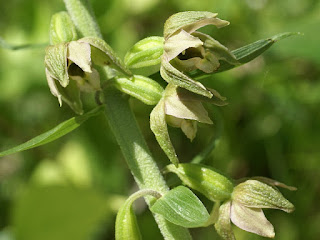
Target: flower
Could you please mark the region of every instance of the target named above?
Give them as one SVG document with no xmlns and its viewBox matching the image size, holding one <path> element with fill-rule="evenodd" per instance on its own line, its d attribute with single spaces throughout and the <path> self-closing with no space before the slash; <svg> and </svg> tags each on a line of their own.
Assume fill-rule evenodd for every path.
<svg viewBox="0 0 320 240">
<path fill-rule="evenodd" d="M 122 62 L 116 55 L 108 44 L 102 39 L 95 37 L 87 37 L 76 40 L 77 38 L 75 27 L 69 15 L 65 12 L 61 12 L 54 15 L 51 20 L 50 33 L 50 37 L 51 45 L 46 48 L 45 63 L 47 80 L 51 93 L 58 98 L 61 107 L 62 101 L 66 102 L 77 114 L 83 114 L 82 103 L 80 97 L 80 92 L 92 92 L 100 90 L 100 77 L 95 65 L 104 66 L 109 66 L 127 76 L 132 76 L 131 72 L 126 68 Z"/>
<path fill-rule="evenodd" d="M 180 128 L 188 138 L 192 141 L 196 135 L 197 129 L 197 122 L 208 124 L 213 124 L 207 112 L 202 103 L 204 100 L 217 105 L 225 105 L 224 98 L 214 90 L 209 91 L 214 97 L 210 99 L 198 95 L 178 87 L 171 83 L 169 83 L 166 88 L 161 99 L 152 111 L 150 117 L 150 126 L 160 146 L 168 156 L 171 162 L 177 165 L 178 163 L 178 159 L 170 139 L 168 131 L 167 124 L 171 125 L 171 126 Z"/>
<path fill-rule="evenodd" d="M 218 219 L 215 225 L 217 231 L 224 240 L 235 240 L 235 237 L 232 231 L 231 222 L 243 230 L 257 234 L 261 236 L 272 238 L 275 236 L 274 227 L 266 218 L 262 210 L 263 208 L 278 209 L 289 213 L 294 210 L 293 204 L 283 197 L 283 196 L 275 186 L 279 186 L 287 188 L 291 190 L 295 190 L 295 188 L 287 186 L 271 179 L 259 177 L 248 180 L 237 185 L 234 189 L 230 200 L 226 201 L 220 206 L 219 211 Z"/>
<path fill-rule="evenodd" d="M 197 69 L 206 73 L 212 73 L 218 69 L 222 61 L 235 65 L 239 64 L 238 62 L 233 54 L 223 45 L 208 35 L 195 31 L 198 29 L 207 25 L 214 25 L 219 28 L 229 25 L 229 22 L 217 18 L 217 13 L 199 11 L 189 11 L 187 12 L 182 12 L 172 15 L 166 22 L 164 28 L 164 52 L 161 59 L 161 65 L 160 72 L 162 77 L 168 82 L 193 92 L 210 98 L 213 96 L 211 92 L 199 82 L 195 81 L 186 74 Z"/>
</svg>

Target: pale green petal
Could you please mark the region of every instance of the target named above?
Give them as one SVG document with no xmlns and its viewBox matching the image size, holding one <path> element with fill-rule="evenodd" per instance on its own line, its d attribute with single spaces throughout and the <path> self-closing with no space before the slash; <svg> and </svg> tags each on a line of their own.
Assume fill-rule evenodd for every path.
<svg viewBox="0 0 320 240">
<path fill-rule="evenodd" d="M 190 72 L 197 69 L 197 65 L 198 65 L 201 60 L 202 62 L 202 58 L 198 57 L 194 57 L 186 60 L 180 60 L 179 58 L 175 58 L 172 60 L 171 61 L 172 65 L 177 66 L 180 70 L 181 71 L 186 72 Z"/>
<path fill-rule="evenodd" d="M 195 32 L 191 34 L 200 39 L 204 44 L 203 46 L 206 51 L 212 53 L 213 56 L 217 59 L 225 61 L 231 64 L 235 65 L 239 64 L 239 63 L 234 55 L 229 49 L 219 42 L 210 36 L 206 34 L 199 32 Z"/>
<path fill-rule="evenodd" d="M 215 224 L 215 228 L 218 234 L 225 240 L 236 240 L 234 235 L 232 229 L 230 218 L 231 206 L 231 201 L 228 201 L 226 202 L 220 206 L 219 210 L 219 214 L 217 222 Z"/>
<path fill-rule="evenodd" d="M 131 76 L 132 74 L 130 71 L 116 54 L 110 46 L 103 40 L 99 38 L 95 37 L 84 37 L 86 38 L 79 39 L 78 42 L 82 42 L 87 43 L 91 45 L 91 53 L 92 51 L 91 57 L 93 62 L 98 65 L 114 67 L 117 70 L 123 73 L 123 74 Z"/>
<path fill-rule="evenodd" d="M 190 91 L 204 96 L 210 98 L 212 97 L 212 93 L 208 90 L 199 82 L 195 81 L 172 66 L 169 62 L 165 53 L 162 57 L 162 65 L 160 69 L 160 73 L 163 79 L 167 81 L 168 83 L 172 83 L 177 86 L 184 88 Z"/>
<path fill-rule="evenodd" d="M 168 85 L 165 91 L 165 113 L 172 116 L 183 119 L 195 120 L 199 122 L 210 124 L 212 124 L 212 122 L 208 115 L 208 113 L 200 101 L 189 100 L 185 99 L 184 100 L 180 99 L 178 94 L 177 93 L 177 88 L 176 86 L 172 84 L 168 84 Z"/>
<path fill-rule="evenodd" d="M 244 206 L 240 204 L 235 201 L 232 201 L 231 208 L 231 217 L 230 215 L 231 220 L 235 225 L 244 230 L 250 232 L 266 237 L 273 238 L 275 235 L 274 229 L 272 225 L 266 218 L 261 208 L 249 208 Z"/>
<path fill-rule="evenodd" d="M 91 73 L 87 73 L 83 76 L 85 77 L 77 76 L 71 76 L 71 79 L 76 81 L 78 86 L 81 91 L 86 92 L 93 92 L 101 90 L 100 83 L 100 76 L 97 70 L 93 68 Z"/>
<path fill-rule="evenodd" d="M 85 72 L 91 73 L 91 49 L 89 44 L 87 43 L 75 41 L 73 41 L 68 44 L 68 59 L 69 59 L 82 69 Z"/>
<path fill-rule="evenodd" d="M 46 75 L 47 80 L 50 91 L 52 94 L 54 96 L 58 98 L 58 101 L 61 108 L 62 105 L 62 97 L 59 91 L 55 82 L 56 80 L 51 77 L 47 69 L 45 69 Z"/>
<path fill-rule="evenodd" d="M 60 43 L 62 44 L 58 44 L 46 47 L 45 64 L 46 68 L 50 74 L 54 79 L 58 80 L 60 84 L 64 87 L 66 87 L 69 83 L 69 79 L 67 71 L 67 45 L 64 43 Z"/>
<path fill-rule="evenodd" d="M 255 208 L 264 208 L 279 209 L 288 212 L 293 212 L 294 208 L 293 204 L 288 201 L 278 190 L 266 184 L 256 180 L 248 180 L 242 183 L 241 183 L 235 187 L 232 196 L 232 198 L 244 206 Z"/>
<path fill-rule="evenodd" d="M 178 31 L 182 29 L 189 33 L 191 33 L 200 28 L 207 25 L 214 25 L 220 28 L 225 26 L 229 24 L 229 22 L 216 18 L 217 14 L 218 13 L 214 13 L 202 11 L 189 11 L 185 12 L 181 12 L 173 15 L 166 20 L 164 27 L 164 35 L 165 39 L 167 39 Z"/>
<path fill-rule="evenodd" d="M 174 58 L 184 51 L 185 50 L 192 47 L 195 48 L 199 47 L 203 45 L 203 42 L 198 38 L 191 35 L 182 29 L 181 31 L 171 37 L 165 41 L 164 48 L 164 50 L 167 56 L 168 61 L 172 60 Z"/>
<path fill-rule="evenodd" d="M 164 109 L 165 108 L 164 99 L 161 99 L 152 111 L 150 115 L 150 127 L 156 138 L 160 146 L 166 154 L 172 163 L 176 165 L 177 166 L 179 162 L 176 153 L 169 136 L 166 120 L 166 117 Z"/>
</svg>

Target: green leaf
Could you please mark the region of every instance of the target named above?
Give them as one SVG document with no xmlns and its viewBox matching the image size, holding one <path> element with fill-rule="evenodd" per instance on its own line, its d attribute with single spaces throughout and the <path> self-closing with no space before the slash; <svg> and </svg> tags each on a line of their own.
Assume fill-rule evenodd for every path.
<svg viewBox="0 0 320 240">
<path fill-rule="evenodd" d="M 81 116 L 74 117 L 61 123 L 52 129 L 24 143 L 2 152 L 0 152 L 0 157 L 23 151 L 26 150 L 40 146 L 53 141 L 63 136 L 79 127 L 79 126 L 91 117 L 96 115 L 100 113 L 102 111 L 103 107 L 104 106 L 100 106 L 96 108 L 85 114 Z"/>
<path fill-rule="evenodd" d="M 291 36 L 298 35 L 301 33 L 293 32 L 284 32 L 286 33 L 282 33 L 278 34 L 266 39 L 259 40 L 255 42 L 242 47 L 232 51 L 232 52 L 235 56 L 237 61 L 241 64 L 244 64 L 254 59 L 260 55 L 268 49 L 276 42 Z M 226 71 L 236 67 L 240 65 L 233 65 L 224 61 L 221 61 L 221 64 L 219 68 L 213 73 L 216 73 Z M 209 75 L 210 74 L 205 74 L 204 72 L 197 70 L 190 74 L 191 78 L 199 79 Z"/>
<path fill-rule="evenodd" d="M 192 191 L 187 188 L 183 186 L 178 186 L 167 193 L 162 197 L 158 199 L 150 209 L 152 212 L 157 213 L 162 215 L 169 221 L 175 224 L 188 228 L 192 228 L 204 226 L 208 219 L 209 219 L 209 215 L 206 209 L 202 203 Z"/>
</svg>

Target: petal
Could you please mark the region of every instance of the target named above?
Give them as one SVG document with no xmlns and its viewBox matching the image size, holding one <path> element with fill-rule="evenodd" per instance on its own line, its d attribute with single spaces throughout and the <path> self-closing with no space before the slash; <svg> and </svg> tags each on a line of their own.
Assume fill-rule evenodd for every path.
<svg viewBox="0 0 320 240">
<path fill-rule="evenodd" d="M 219 210 L 219 214 L 217 222 L 215 224 L 215 228 L 219 235 L 225 240 L 235 240 L 235 237 L 233 233 L 230 219 L 231 203 L 231 201 L 228 201 L 226 202 L 220 206 Z"/>
<path fill-rule="evenodd" d="M 164 35 L 165 39 L 167 39 L 178 31 L 182 29 L 189 33 L 191 33 L 200 28 L 207 25 L 214 25 L 220 28 L 225 26 L 229 24 L 229 22 L 216 18 L 217 14 L 218 13 L 213 13 L 204 11 L 189 11 L 185 12 L 181 12 L 173 15 L 166 20 L 164 27 Z"/>
<path fill-rule="evenodd" d="M 195 48 L 199 47 L 203 45 L 203 42 L 198 38 L 191 35 L 182 29 L 179 33 L 174 35 L 165 41 L 164 48 L 165 53 L 166 51 L 168 61 L 169 61 L 171 60 L 177 56 L 185 50 L 192 47 Z"/>
<path fill-rule="evenodd" d="M 286 212 L 293 212 L 294 208 L 293 204 L 288 201 L 278 190 L 266 184 L 256 180 L 248 180 L 242 183 L 241 183 L 234 188 L 233 199 L 245 206 L 253 208 L 267 208 L 278 209 L 282 210 Z"/>
<path fill-rule="evenodd" d="M 92 59 L 95 64 L 104 66 L 107 65 L 111 65 L 116 69 L 126 75 L 131 76 L 132 74 L 128 68 L 127 70 L 127 68 L 121 60 L 115 53 L 111 47 L 103 40 L 99 38 L 95 37 L 84 37 L 86 38 L 79 39 L 78 42 L 82 42 L 87 43 L 91 45 L 91 50 L 92 54 L 91 55 Z"/>
<path fill-rule="evenodd" d="M 97 70 L 93 68 L 91 73 L 86 73 L 84 77 L 76 76 L 71 76 L 71 79 L 76 81 L 78 86 L 81 91 L 86 92 L 93 92 L 101 90 L 100 83 L 100 76 Z"/>
<path fill-rule="evenodd" d="M 168 84 L 168 85 L 165 91 L 165 113 L 172 116 L 183 119 L 195 120 L 199 122 L 210 124 L 212 124 L 212 122 L 208 115 L 208 113 L 200 101 L 196 101 L 184 99 L 184 100 L 180 99 L 178 94 L 177 93 L 177 88 L 176 86 L 172 84 Z"/>
<path fill-rule="evenodd" d="M 50 76 L 49 72 L 46 67 L 45 72 L 46 70 L 46 76 L 48 84 L 50 91 L 51 92 L 53 96 L 57 97 L 59 102 L 60 108 L 62 105 L 62 97 L 58 89 L 54 79 Z"/>
<path fill-rule="evenodd" d="M 150 115 L 150 127 L 155 136 L 157 141 L 172 163 L 176 165 L 177 166 L 179 162 L 176 153 L 169 136 L 166 120 L 166 117 L 164 109 L 165 107 L 164 103 L 164 99 L 161 99 L 152 111 Z"/>
<path fill-rule="evenodd" d="M 215 59 L 222 60 L 234 65 L 240 64 L 236 59 L 236 58 L 232 52 L 226 47 L 222 44 L 210 36 L 206 34 L 199 32 L 195 32 L 191 34 L 200 39 L 204 44 L 203 46 L 206 51 L 211 53 L 215 58 Z M 210 60 L 210 58 L 207 59 Z"/>
<path fill-rule="evenodd" d="M 192 79 L 175 68 L 170 64 L 166 55 L 165 53 L 162 57 L 162 65 L 160 69 L 160 73 L 163 79 L 167 81 L 168 83 L 172 83 L 177 86 L 184 88 L 190 91 L 204 96 L 210 98 L 212 97 L 212 93 L 204 87 L 201 83 L 196 81 Z"/>
<path fill-rule="evenodd" d="M 91 49 L 89 44 L 87 43 L 80 42 L 76 41 L 73 41 L 68 44 L 68 59 L 69 59 L 82 69 L 84 72 L 88 72 L 90 73 L 92 72 L 91 67 Z"/>
<path fill-rule="evenodd" d="M 231 208 L 231 217 L 230 215 L 231 220 L 235 225 L 244 230 L 250 232 L 257 234 L 261 236 L 272 238 L 275 236 L 274 229 L 272 225 L 266 218 L 262 210 L 263 209 L 255 209 L 246 207 L 240 204 L 235 201 L 232 201 Z"/>
<path fill-rule="evenodd" d="M 57 79 L 62 86 L 65 87 L 69 84 L 69 79 L 67 69 L 67 44 L 61 43 L 62 44 L 58 44 L 46 47 L 45 64 L 46 68 L 50 75 L 51 76 L 55 79 Z"/>
</svg>

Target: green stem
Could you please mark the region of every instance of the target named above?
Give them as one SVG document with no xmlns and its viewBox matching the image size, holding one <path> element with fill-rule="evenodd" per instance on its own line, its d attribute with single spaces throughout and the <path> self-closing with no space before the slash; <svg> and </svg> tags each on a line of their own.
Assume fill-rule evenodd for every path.
<svg viewBox="0 0 320 240">
<path fill-rule="evenodd" d="M 128 102 L 119 91 L 111 87 L 107 87 L 104 92 L 105 110 L 105 115 L 114 134 L 130 169 L 140 189 L 152 189 L 163 195 L 169 190 L 154 160 L 151 155 L 146 143 L 141 133 L 134 116 L 131 110 Z M 192 239 L 187 229 L 181 227 L 173 224 L 164 219 L 161 215 L 155 214 L 155 218 L 162 233 L 165 239 L 178 239 L 185 240 Z M 146 201 L 150 206 L 155 199 L 156 198 L 148 196 L 149 197 L 145 197 Z"/>
<path fill-rule="evenodd" d="M 111 87 L 107 87 L 104 91 L 105 109 L 105 116 L 116 138 L 129 167 L 140 189 L 151 189 L 163 194 L 169 191 L 169 189 L 164 180 L 162 175 L 150 153 L 147 145 L 143 137 L 127 100 L 123 98 L 121 93 L 117 90 Z M 64 0 L 67 9 L 79 32 L 84 36 L 92 36 L 101 37 L 102 35 L 99 28 L 92 11 L 87 0 Z M 154 214 L 155 219 L 164 238 L 168 240 L 192 240 L 191 236 L 188 230 L 182 227 L 169 222 L 160 215 Z M 149 206 L 156 199 L 151 196 L 147 196 L 145 199 Z"/>
<path fill-rule="evenodd" d="M 102 38 L 102 35 L 98 25 L 96 21 L 95 17 L 88 0 L 64 0 L 65 5 L 70 15 L 72 20 L 76 26 L 79 32 L 82 37 L 86 37 L 93 36 L 97 37 Z"/>
</svg>

